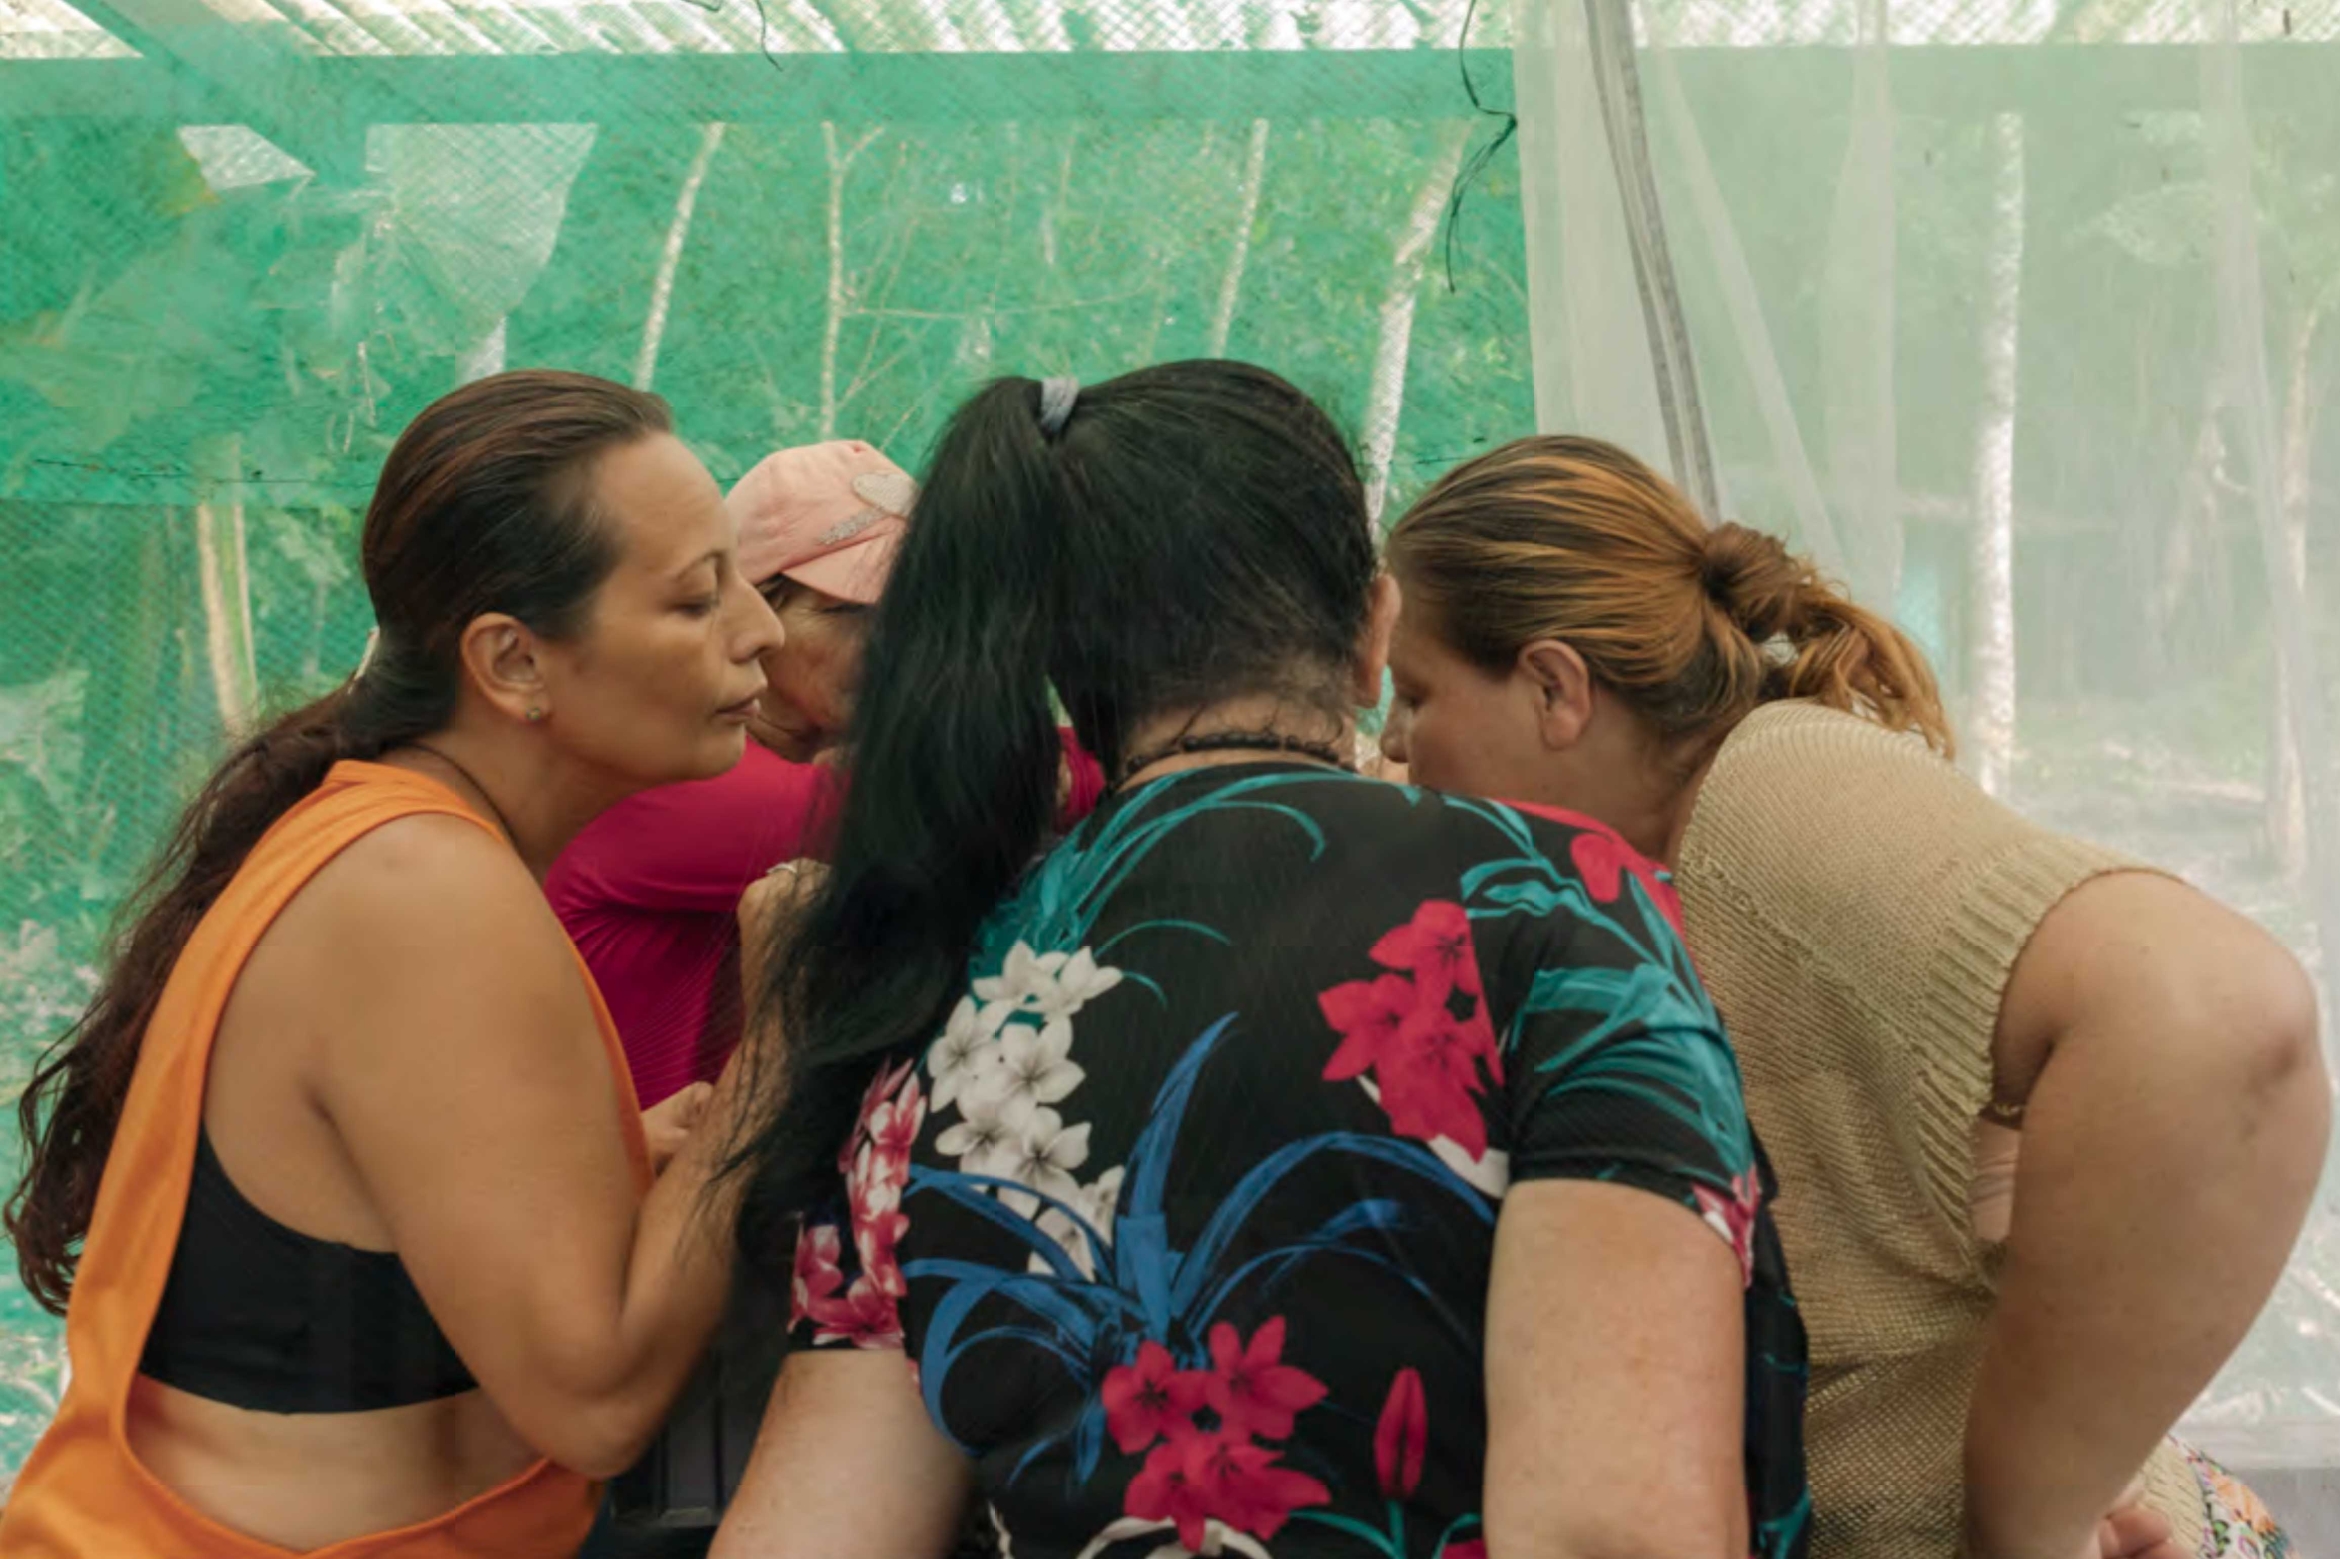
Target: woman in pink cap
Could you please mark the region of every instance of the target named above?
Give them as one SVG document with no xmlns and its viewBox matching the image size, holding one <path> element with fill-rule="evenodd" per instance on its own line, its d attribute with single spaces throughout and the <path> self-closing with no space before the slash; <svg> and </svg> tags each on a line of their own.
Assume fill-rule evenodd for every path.
<svg viewBox="0 0 2340 1559">
<path fill-rule="evenodd" d="M 638 1093 L 645 1108 L 717 1076 L 740 1035 L 738 905 L 744 892 L 778 864 L 822 853 L 824 824 L 834 811 L 837 774 L 831 763 L 849 718 L 870 608 L 880 599 L 917 487 L 906 472 L 865 441 L 839 440 L 774 452 L 749 471 L 725 500 L 739 530 L 739 568 L 774 608 L 784 628 L 784 641 L 764 659 L 767 686 L 742 761 L 721 778 L 645 791 L 600 815 L 556 862 L 545 885 L 553 907 L 588 963 L 618 1026 Z M 1067 813 L 1085 815 L 1103 786 L 1095 764 L 1068 748 Z"/>
</svg>

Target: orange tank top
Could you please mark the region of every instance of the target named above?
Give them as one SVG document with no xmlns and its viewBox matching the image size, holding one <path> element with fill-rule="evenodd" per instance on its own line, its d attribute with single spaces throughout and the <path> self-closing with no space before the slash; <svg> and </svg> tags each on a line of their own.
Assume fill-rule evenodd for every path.
<svg viewBox="0 0 2340 1559">
<path fill-rule="evenodd" d="M 0 1559 L 286 1559 L 292 1551 L 234 1532 L 193 1509 L 134 1458 L 125 1429 L 129 1394 L 174 1255 L 192 1179 L 211 1048 L 225 1004 L 253 948 L 284 906 L 334 856 L 369 831 L 406 815 L 447 814 L 490 826 L 452 791 L 418 774 L 380 764 L 344 762 L 269 830 L 193 933 L 176 964 L 149 1025 L 99 1191 L 66 1316 L 71 1379 L 57 1417 L 28 1458 L 0 1514 Z M 571 1559 L 591 1526 L 600 1493 L 594 1481 L 541 1460 L 510 1480 L 427 1522 L 339 1542 L 313 1553 L 328 1559 Z M 651 1179 L 635 1098 L 615 1028 L 580 959 L 619 1096 L 629 1155 L 644 1188 Z"/>
</svg>

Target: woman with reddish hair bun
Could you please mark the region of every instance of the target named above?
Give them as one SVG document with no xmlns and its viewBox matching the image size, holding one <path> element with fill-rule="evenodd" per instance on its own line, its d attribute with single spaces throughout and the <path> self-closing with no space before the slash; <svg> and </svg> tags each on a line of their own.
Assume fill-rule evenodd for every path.
<svg viewBox="0 0 2340 1559">
<path fill-rule="evenodd" d="M 1750 1113 L 1780 1172 L 1779 1222 L 1811 1339 L 1810 1457 L 1816 1555 L 1826 1559 L 2074 1559 L 2279 1554 L 2282 1536 L 2248 1491 L 2164 1435 L 2242 1336 L 2283 1266 L 2325 1152 L 2327 1104 L 2311 990 L 2291 958 L 2249 922 L 2141 863 L 2031 825 L 1959 777 L 1931 671 L 1905 637 L 1828 586 L 1772 537 L 1736 524 L 1709 528 L 1677 491 L 1625 452 L 1590 439 L 1539 436 L 1464 463 L 1426 491 L 1392 532 L 1387 556 L 1404 593 L 1385 752 L 1425 785 L 1578 809 L 1677 873 L 1689 943 L 1737 1047 Z"/>
</svg>

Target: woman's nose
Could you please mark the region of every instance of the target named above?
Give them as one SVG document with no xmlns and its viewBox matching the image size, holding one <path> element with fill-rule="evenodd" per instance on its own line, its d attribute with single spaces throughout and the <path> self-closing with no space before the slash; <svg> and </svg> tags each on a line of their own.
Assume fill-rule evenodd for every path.
<svg viewBox="0 0 2340 1559">
<path fill-rule="evenodd" d="M 748 602 L 744 624 L 744 635 L 735 647 L 735 658 L 742 662 L 767 656 L 780 648 L 785 641 L 785 631 L 773 608 L 761 593 L 743 582 L 742 586 Z"/>
<path fill-rule="evenodd" d="M 1389 762 L 1403 764 L 1410 763 L 1407 747 L 1406 718 L 1393 710 L 1381 729 L 1379 744 L 1382 755 Z"/>
</svg>

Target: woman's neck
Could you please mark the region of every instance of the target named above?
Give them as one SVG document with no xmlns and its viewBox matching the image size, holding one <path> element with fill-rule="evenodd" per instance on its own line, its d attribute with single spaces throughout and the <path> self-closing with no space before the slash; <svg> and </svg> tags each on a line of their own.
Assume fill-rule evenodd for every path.
<svg viewBox="0 0 2340 1559">
<path fill-rule="evenodd" d="M 1132 757 L 1146 760 L 1140 768 L 1125 771 L 1118 783 L 1125 786 L 1189 769 L 1281 759 L 1298 762 L 1327 763 L 1323 755 L 1277 745 L 1279 740 L 1311 746 L 1344 756 L 1353 752 L 1356 740 L 1354 721 L 1267 695 L 1232 699 L 1150 718 L 1131 732 L 1124 744 L 1124 764 Z M 1186 737 L 1205 738 L 1223 735 L 1257 738 L 1258 745 L 1180 752 L 1163 750 Z"/>
<path fill-rule="evenodd" d="M 626 792 L 620 787 L 583 781 L 536 732 L 479 732 L 460 721 L 453 726 L 386 752 L 380 761 L 421 773 L 449 787 L 504 833 L 533 876 L 541 883 L 558 855 L 584 826 Z"/>
</svg>

